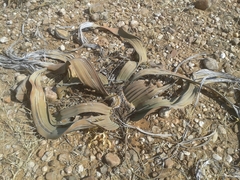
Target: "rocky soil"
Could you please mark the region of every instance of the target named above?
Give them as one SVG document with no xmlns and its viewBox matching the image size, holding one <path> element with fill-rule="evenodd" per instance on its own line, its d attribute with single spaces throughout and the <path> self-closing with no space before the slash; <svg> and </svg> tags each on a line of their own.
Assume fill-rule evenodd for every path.
<svg viewBox="0 0 240 180">
<path fill-rule="evenodd" d="M 83 179 L 88 180 L 99 179 L 103 180 L 118 179 L 157 179 L 161 180 L 184 179 L 240 179 L 239 134 L 239 122 L 233 111 L 225 106 L 225 102 L 206 92 L 201 93 L 199 102 L 193 112 L 193 106 L 188 106 L 183 109 L 167 111 L 160 111 L 136 122 L 128 122 L 133 126 L 140 128 L 150 134 L 145 134 L 135 129 L 126 128 L 122 127 L 115 131 L 105 131 L 101 129 L 97 129 L 73 132 L 55 140 L 42 139 L 38 134 L 32 120 L 28 102 L 20 103 L 16 101 L 12 90 L 16 85 L 29 72 L 18 72 L 0 67 L 0 90 L 1 94 L 0 109 L 0 179 L 35 179 L 40 180 L 61 179 L 72 180 Z M 74 32 L 82 22 L 93 21 L 97 24 L 113 27 L 122 27 L 142 40 L 147 50 L 147 56 L 151 65 L 156 65 L 165 69 L 172 70 L 186 58 L 203 53 L 207 54 L 205 60 L 201 55 L 185 63 L 180 70 L 180 73 L 188 75 L 202 68 L 225 72 L 240 78 L 240 51 L 239 47 L 240 39 L 239 29 L 240 25 L 240 0 L 210 0 L 195 4 L 190 0 L 141 0 L 137 1 L 125 0 L 110 1 L 86 0 L 55 1 L 51 0 L 8 0 L 0 3 L 0 50 L 2 55 L 14 43 L 18 42 L 14 47 L 14 52 L 20 56 L 41 49 L 58 49 L 62 51 L 76 50 L 71 53 L 79 57 L 83 56 L 94 61 L 100 58 L 99 52 L 86 48 L 77 49 L 81 45 L 66 33 L 63 39 L 51 34 L 51 29 L 58 28 Z M 132 50 L 116 37 L 108 32 L 99 30 L 89 30 L 86 35 L 91 42 L 96 43 L 103 47 L 103 57 L 120 57 L 123 50 L 127 54 L 131 54 Z M 230 84 L 223 83 L 217 88 L 228 97 L 232 96 L 233 92 Z M 174 134 L 174 137 L 163 138 L 154 136 L 149 133 L 163 133 Z"/>
</svg>

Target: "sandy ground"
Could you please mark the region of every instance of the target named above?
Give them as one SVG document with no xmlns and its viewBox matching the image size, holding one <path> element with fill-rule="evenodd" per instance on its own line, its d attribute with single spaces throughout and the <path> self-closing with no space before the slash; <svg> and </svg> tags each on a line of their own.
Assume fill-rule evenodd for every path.
<svg viewBox="0 0 240 180">
<path fill-rule="evenodd" d="M 199 102 L 194 111 L 192 111 L 192 105 L 165 113 L 160 111 L 136 122 L 130 122 L 131 125 L 152 133 L 167 133 L 174 134 L 177 138 L 160 138 L 144 134 L 135 129 L 121 128 L 115 131 L 105 131 L 101 129 L 94 129 L 74 132 L 63 136 L 56 140 L 47 140 L 39 135 L 32 120 L 31 111 L 28 100 L 21 103 L 15 99 L 13 90 L 23 75 L 29 76 L 30 72 L 17 72 L 11 69 L 0 67 L 0 90 L 1 94 L 0 113 L 0 179 L 65 179 L 69 180 L 80 179 L 157 179 L 161 180 L 180 179 L 240 179 L 239 156 L 239 122 L 231 108 L 225 107 L 226 103 L 211 93 L 204 91 L 200 94 Z M 58 49 L 65 51 L 74 49 L 80 46 L 73 38 L 59 39 L 51 35 L 49 28 L 63 27 L 68 31 L 76 30 L 82 22 L 93 21 L 97 24 L 113 27 L 122 27 L 141 39 L 147 50 L 147 55 L 149 63 L 168 70 L 172 70 L 181 62 L 187 58 L 200 53 L 207 53 L 206 57 L 210 58 L 209 62 L 199 60 L 204 58 L 200 56 L 186 63 L 178 71 L 186 76 L 204 67 L 216 71 L 228 73 L 240 78 L 239 22 L 240 4 L 237 0 L 221 0 L 203 1 L 208 4 L 206 10 L 203 4 L 195 4 L 189 0 L 170 1 L 170 0 L 113 1 L 75 0 L 67 1 L 13 0 L 0 3 L 0 50 L 2 55 L 15 42 L 21 42 L 14 46 L 14 53 L 20 56 L 41 49 Z M 93 43 L 97 43 L 103 47 L 104 56 L 116 62 L 121 60 L 122 55 L 129 55 L 134 50 L 128 45 L 124 44 L 120 39 L 108 32 L 100 30 L 90 30 L 85 33 L 87 38 Z M 233 100 L 238 106 L 239 91 L 233 89 L 233 85 L 229 83 L 220 83 L 216 88 L 228 97 L 234 96 Z M 101 57 L 99 53 L 88 48 L 82 48 L 71 53 L 77 57 L 84 57 L 89 59 L 94 63 Z"/>
</svg>

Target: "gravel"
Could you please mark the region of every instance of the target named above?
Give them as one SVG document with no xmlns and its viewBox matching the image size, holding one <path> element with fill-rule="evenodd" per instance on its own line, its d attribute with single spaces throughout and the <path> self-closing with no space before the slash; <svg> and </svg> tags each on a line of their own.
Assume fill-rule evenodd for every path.
<svg viewBox="0 0 240 180">
<path fill-rule="evenodd" d="M 106 162 L 110 167 L 114 167 L 118 166 L 121 162 L 120 158 L 115 154 L 111 153 L 109 153 L 104 156 L 106 157 L 104 157 Z"/>
<path fill-rule="evenodd" d="M 138 122 L 127 122 L 133 126 L 138 127 L 149 133 L 159 134 L 165 132 L 174 135 L 168 138 L 161 138 L 141 133 L 136 130 L 123 127 L 116 131 L 104 131 L 100 129 L 94 129 L 70 133 L 56 140 L 43 140 L 36 132 L 36 128 L 32 121 L 28 100 L 22 104 L 16 101 L 12 93 L 12 87 L 28 76 L 29 72 L 20 72 L 16 75 L 14 70 L 1 69 L 1 87 L 2 97 L 0 103 L 1 130 L 0 141 L 2 148 L 0 152 L 0 174 L 7 179 L 14 179 L 14 175 L 20 179 L 83 179 L 87 180 L 96 179 L 128 179 L 142 177 L 142 179 L 154 178 L 165 179 L 197 179 L 197 175 L 202 173 L 203 179 L 221 179 L 223 174 L 235 178 L 239 170 L 239 123 L 235 116 L 214 93 L 200 93 L 199 103 L 195 107 L 191 106 L 178 110 L 174 109 L 168 110 L 162 109 Z M 229 73 L 237 73 L 240 67 L 238 62 L 240 58 L 239 41 L 239 23 L 235 20 L 239 15 L 239 2 L 235 0 L 225 1 L 197 0 L 194 4 L 190 1 L 181 0 L 177 1 L 143 1 L 139 2 L 125 1 L 120 3 L 116 1 L 92 2 L 87 1 L 59 2 L 47 1 L 41 4 L 36 1 L 20 2 L 11 0 L 9 5 L 0 3 L 2 7 L 0 20 L 3 27 L 0 33 L 0 41 L 1 55 L 13 43 L 20 39 L 22 41 L 14 47 L 14 53 L 23 57 L 26 53 L 41 49 L 57 49 L 63 51 L 74 49 L 70 54 L 86 58 L 98 69 L 119 66 L 123 63 L 135 57 L 133 48 L 108 32 L 100 29 L 87 29 L 84 33 L 90 43 L 96 43 L 102 47 L 102 51 L 83 48 L 77 49 L 81 46 L 75 31 L 82 22 L 94 21 L 98 24 L 113 27 L 122 27 L 141 39 L 147 50 L 148 63 L 140 67 L 162 68 L 172 70 L 185 59 L 201 52 L 208 54 L 200 58 L 195 58 L 185 63 L 179 68 L 178 73 L 189 76 L 194 72 L 202 68 Z M 225 96 L 229 95 L 228 91 L 239 92 L 231 83 L 227 85 L 213 88 L 220 89 Z M 75 92 L 66 92 L 71 103 L 76 99 L 83 101 L 83 95 Z M 62 106 L 69 106 L 68 102 L 59 100 L 54 94 L 54 100 L 46 99 L 51 107 L 60 102 Z M 172 91 L 166 92 L 166 99 L 170 95 L 177 96 L 181 93 L 179 89 L 174 87 Z M 44 87 L 44 91 L 49 94 L 56 93 L 53 89 Z M 168 79 L 167 77 L 157 83 L 161 88 Z M 201 138 L 214 132 L 210 138 Z M 182 173 L 174 173 L 178 169 Z M 104 132 L 104 137 L 98 136 Z M 46 57 L 43 61 L 50 61 Z"/>
<path fill-rule="evenodd" d="M 204 66 L 208 69 L 213 70 L 218 70 L 219 68 L 218 62 L 216 60 L 212 58 L 205 58 L 203 61 Z"/>
</svg>

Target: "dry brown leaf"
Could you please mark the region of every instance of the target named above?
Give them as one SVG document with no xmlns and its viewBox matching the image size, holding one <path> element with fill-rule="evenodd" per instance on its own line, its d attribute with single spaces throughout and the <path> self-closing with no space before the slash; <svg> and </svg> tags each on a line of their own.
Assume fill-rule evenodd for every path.
<svg viewBox="0 0 240 180">
<path fill-rule="evenodd" d="M 196 99 L 196 96 L 199 90 L 199 87 L 191 83 L 188 83 L 187 85 L 179 96 L 179 97 L 174 100 L 172 106 L 170 107 L 177 108 L 182 108 L 193 103 Z"/>
<path fill-rule="evenodd" d="M 95 90 L 104 95 L 108 95 L 108 93 L 104 87 L 102 82 L 97 73 L 89 61 L 85 59 L 74 59 L 70 61 L 71 65 L 70 68 L 72 68 L 71 73 L 75 73 L 76 75 L 72 74 L 73 77 L 77 75 L 77 76 L 79 79 L 83 84 L 88 86 Z"/>
<path fill-rule="evenodd" d="M 30 97 L 31 107 L 32 112 L 33 120 L 37 129 L 38 133 L 44 137 L 50 139 L 55 139 L 61 136 L 62 134 L 70 132 L 81 129 L 91 128 L 93 127 L 100 126 L 104 128 L 108 128 L 108 130 L 113 130 L 119 127 L 113 122 L 109 118 L 110 108 L 103 104 L 97 103 L 96 104 L 92 103 L 79 105 L 72 108 L 61 110 L 56 119 L 49 113 L 48 106 L 45 99 L 45 95 L 43 89 L 41 85 L 41 74 L 47 70 L 43 69 L 33 73 L 30 77 L 29 80 L 32 86 Z M 92 116 L 86 119 L 81 119 L 76 122 L 70 122 L 66 125 L 60 125 L 62 119 L 74 116 L 80 113 L 85 113 L 83 112 L 88 112 L 106 114 L 105 116 L 101 115 L 94 117 Z"/>
<path fill-rule="evenodd" d="M 129 79 L 139 65 L 143 63 L 147 62 L 147 55 L 146 50 L 143 45 L 143 44 L 139 38 L 133 35 L 128 33 L 121 28 L 111 28 L 103 26 L 97 26 L 108 30 L 114 34 L 121 37 L 122 39 L 132 45 L 134 49 L 135 49 L 139 56 L 139 58 L 137 62 L 133 61 L 129 61 L 124 65 L 119 74 L 117 77 L 117 81 L 125 81 Z"/>
<path fill-rule="evenodd" d="M 172 86 L 172 84 L 169 84 L 159 88 L 155 85 L 149 85 L 147 86 L 144 80 L 137 80 L 139 81 L 135 81 L 129 85 L 125 88 L 124 89 L 124 93 L 126 97 L 127 100 L 135 106 L 137 106 L 142 102 L 146 101 L 152 98 L 157 94 L 163 92 Z"/>
<path fill-rule="evenodd" d="M 28 82 L 29 77 L 26 77 L 17 87 L 15 90 L 16 95 L 15 96 L 18 101 L 23 102 L 23 101 L 25 98 L 27 94 L 27 89 L 28 89 L 30 88 L 27 88 Z"/>
<path fill-rule="evenodd" d="M 98 75 L 103 84 L 103 85 L 107 85 L 108 84 L 108 80 L 106 76 L 101 73 L 98 73 Z"/>
<path fill-rule="evenodd" d="M 56 113 L 55 113 L 54 117 L 58 120 L 57 121 L 65 120 L 64 119 L 72 117 L 82 113 L 97 113 L 110 116 L 111 108 L 101 103 L 96 102 L 92 102 L 90 103 L 83 103 L 70 107 L 67 108 L 60 111 Z"/>
<path fill-rule="evenodd" d="M 118 74 L 116 81 L 117 79 L 117 82 L 125 81 L 129 79 L 136 69 L 137 67 L 137 62 L 133 61 L 128 61 L 123 67 L 120 72 L 119 75 Z"/>
<path fill-rule="evenodd" d="M 147 57 L 146 48 L 144 48 L 143 44 L 139 38 L 125 31 L 121 28 L 111 28 L 104 26 L 99 26 L 97 27 L 103 28 L 108 30 L 114 34 L 118 36 L 119 36 L 125 40 L 123 41 L 125 41 L 132 45 L 133 47 L 139 55 L 139 64 L 146 62 L 147 62 Z"/>
</svg>

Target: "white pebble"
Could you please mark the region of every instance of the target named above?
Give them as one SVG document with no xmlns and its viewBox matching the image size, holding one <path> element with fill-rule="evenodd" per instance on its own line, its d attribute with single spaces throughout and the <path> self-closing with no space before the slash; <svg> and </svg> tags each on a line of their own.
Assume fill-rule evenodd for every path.
<svg viewBox="0 0 240 180">
<path fill-rule="evenodd" d="M 59 10 L 59 14 L 63 16 L 66 15 L 66 10 L 63 8 Z"/>
<path fill-rule="evenodd" d="M 163 37 L 162 33 L 161 35 L 160 33 L 157 38 L 159 40 L 161 40 Z"/>
<path fill-rule="evenodd" d="M 150 142 L 153 142 L 154 140 L 155 139 L 150 136 L 147 136 L 147 140 Z"/>
<path fill-rule="evenodd" d="M 215 132 L 212 138 L 212 142 L 216 142 L 218 138 L 218 134 L 215 130 Z"/>
<path fill-rule="evenodd" d="M 183 153 L 187 156 L 189 156 L 191 153 L 187 151 L 183 151 Z"/>
<path fill-rule="evenodd" d="M 43 166 L 42 168 L 42 172 L 47 172 L 48 171 L 48 167 L 47 166 Z"/>
<path fill-rule="evenodd" d="M 81 173 L 85 170 L 84 169 L 83 165 L 79 165 L 77 168 L 77 172 L 80 173 Z"/>
<path fill-rule="evenodd" d="M 199 119 L 195 118 L 194 120 L 197 124 L 199 121 Z"/>
<path fill-rule="evenodd" d="M 223 52 L 221 52 L 220 57 L 220 58 L 224 59 L 226 56 L 227 55 Z"/>
<path fill-rule="evenodd" d="M 95 160 L 96 158 L 93 154 L 92 156 L 91 154 L 90 159 L 91 162 Z"/>
<path fill-rule="evenodd" d="M 222 160 L 222 157 L 217 154 L 213 154 L 213 158 L 218 161 Z"/>
<path fill-rule="evenodd" d="M 99 179 L 102 175 L 101 173 L 97 171 L 96 174 L 96 175 Z"/>
<path fill-rule="evenodd" d="M 72 167 L 70 166 L 64 168 L 65 173 L 70 174 L 72 173 Z"/>
<path fill-rule="evenodd" d="M 27 164 L 28 168 L 31 169 L 35 166 L 35 165 L 34 161 L 29 161 Z"/>
<path fill-rule="evenodd" d="M 203 121 L 199 121 L 199 126 L 202 127 L 203 127 L 204 123 Z"/>
<path fill-rule="evenodd" d="M 138 21 L 134 20 L 133 19 L 130 23 L 131 27 L 134 28 L 135 28 L 139 25 Z"/>
<path fill-rule="evenodd" d="M 5 42 L 9 41 L 7 37 L 3 37 L 1 38 L 0 39 L 0 43 L 7 43 Z"/>
<path fill-rule="evenodd" d="M 196 65 L 193 63 L 189 62 L 188 65 L 191 69 L 192 68 Z"/>
<path fill-rule="evenodd" d="M 61 51 L 65 51 L 65 46 L 63 44 L 59 47 Z"/>
<path fill-rule="evenodd" d="M 50 160 L 53 156 L 53 151 L 47 151 L 49 152 L 45 152 L 41 159 L 43 161 L 49 162 Z"/>
<path fill-rule="evenodd" d="M 125 25 L 124 21 L 119 21 L 117 24 L 118 27 L 121 27 Z"/>
<path fill-rule="evenodd" d="M 14 21 L 10 20 L 5 23 L 8 25 L 12 25 L 14 23 L 12 22 Z"/>
<path fill-rule="evenodd" d="M 227 155 L 226 159 L 228 163 L 231 163 L 233 159 L 232 156 L 228 155 Z"/>
<path fill-rule="evenodd" d="M 226 130 L 223 126 L 219 126 L 218 128 L 222 135 L 223 133 L 223 135 L 227 134 Z"/>
</svg>

